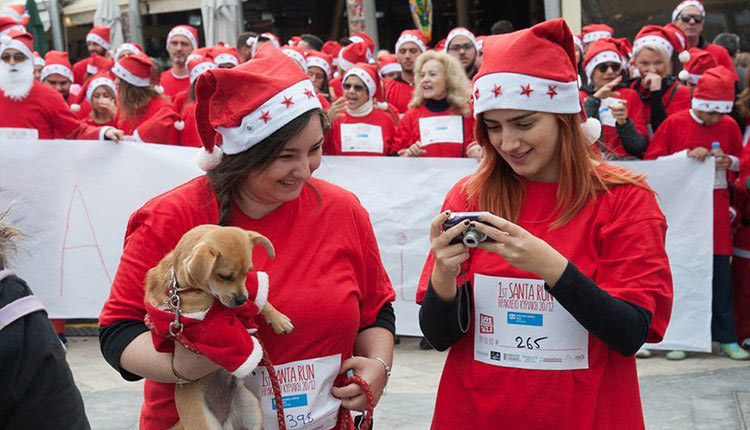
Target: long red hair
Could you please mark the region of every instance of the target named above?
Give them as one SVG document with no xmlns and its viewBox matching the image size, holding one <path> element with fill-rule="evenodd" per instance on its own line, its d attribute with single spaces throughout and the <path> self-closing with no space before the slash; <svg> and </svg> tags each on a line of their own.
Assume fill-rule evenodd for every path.
<svg viewBox="0 0 750 430">
<path fill-rule="evenodd" d="M 560 131 L 560 174 L 557 192 L 556 219 L 551 223 L 552 228 L 559 228 L 572 219 L 590 200 L 595 199 L 598 192 L 605 191 L 616 185 L 631 184 L 646 188 L 644 175 L 639 175 L 601 162 L 601 155 L 587 142 L 580 129 L 581 117 L 577 114 L 555 114 Z M 475 124 L 475 135 L 484 152 L 484 156 L 477 171 L 464 185 L 469 201 L 478 203 L 478 210 L 491 212 L 512 222 L 517 222 L 521 206 L 526 196 L 521 178 L 493 147 L 489 140 L 486 127 L 480 115 Z"/>
</svg>

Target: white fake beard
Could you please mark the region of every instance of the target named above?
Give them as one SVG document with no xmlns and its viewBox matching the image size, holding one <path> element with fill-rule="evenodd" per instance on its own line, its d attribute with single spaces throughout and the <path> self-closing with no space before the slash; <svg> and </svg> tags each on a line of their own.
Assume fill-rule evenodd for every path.
<svg viewBox="0 0 750 430">
<path fill-rule="evenodd" d="M 27 97 L 33 85 L 34 79 L 34 66 L 33 61 L 28 60 L 12 65 L 4 62 L 0 62 L 0 88 L 5 96 L 15 101 L 23 100 Z"/>
</svg>

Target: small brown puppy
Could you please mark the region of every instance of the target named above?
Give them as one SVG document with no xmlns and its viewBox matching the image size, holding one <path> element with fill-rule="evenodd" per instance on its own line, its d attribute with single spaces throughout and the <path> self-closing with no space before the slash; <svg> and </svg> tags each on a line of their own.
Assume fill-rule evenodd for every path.
<svg viewBox="0 0 750 430">
<path fill-rule="evenodd" d="M 145 284 L 145 302 L 162 311 L 171 309 L 168 292 L 173 284 L 179 292 L 180 309 L 184 321 L 193 317 L 201 320 L 212 311 L 216 299 L 227 308 L 241 308 L 249 299 L 246 281 L 253 268 L 252 249 L 257 244 L 263 245 L 269 257 L 274 258 L 275 254 L 271 241 L 258 233 L 234 227 L 223 227 L 215 225 L 201 225 L 185 233 L 172 252 L 168 253 L 159 264 L 147 273 Z M 222 369 L 195 382 L 175 385 L 175 402 L 180 418 L 174 429 L 261 429 L 262 413 L 257 398 L 243 386 L 242 381 L 226 370 Z M 273 307 L 270 302 L 265 302 L 261 311 L 264 318 L 276 333 L 290 333 L 294 328 L 290 319 Z M 185 329 L 185 338 L 190 342 L 189 332 Z"/>
</svg>

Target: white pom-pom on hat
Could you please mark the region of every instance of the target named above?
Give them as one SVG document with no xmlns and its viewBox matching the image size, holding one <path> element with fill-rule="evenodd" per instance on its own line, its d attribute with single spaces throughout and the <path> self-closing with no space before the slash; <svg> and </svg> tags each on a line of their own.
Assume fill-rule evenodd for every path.
<svg viewBox="0 0 750 430">
<path fill-rule="evenodd" d="M 687 70 L 683 69 L 678 74 L 678 79 L 682 81 L 686 81 L 689 79 L 690 75 L 690 74 Z"/>
<path fill-rule="evenodd" d="M 13 40 L 12 37 L 7 34 L 3 34 L 5 35 L 0 36 L 0 43 L 4 44 L 8 44 L 9 43 Z"/>
<path fill-rule="evenodd" d="M 687 63 L 690 59 L 691 58 L 690 53 L 686 50 L 684 51 L 683 51 L 678 54 L 678 58 L 681 63 Z"/>
<path fill-rule="evenodd" d="M 76 103 L 70 105 L 70 107 L 71 111 L 75 112 L 79 112 L 81 108 L 82 107 L 78 104 L 74 104 Z"/>
<path fill-rule="evenodd" d="M 379 110 L 388 110 L 389 106 L 388 103 L 384 102 L 376 102 L 375 104 L 375 108 Z"/>
<path fill-rule="evenodd" d="M 155 85 L 154 87 L 154 91 L 158 94 L 163 94 L 164 92 L 164 87 L 160 85 Z"/>
<path fill-rule="evenodd" d="M 176 130 L 181 131 L 184 129 L 185 125 L 184 121 L 177 121 L 173 123 Z"/>
<path fill-rule="evenodd" d="M 602 127 L 600 121 L 594 118 L 587 118 L 586 121 L 582 122 L 580 126 L 583 134 L 587 141 L 591 144 L 597 141 L 601 134 Z"/>
<path fill-rule="evenodd" d="M 207 172 L 217 166 L 221 161 L 223 156 L 223 152 L 219 146 L 214 146 L 213 152 L 209 152 L 203 147 L 200 148 L 196 155 L 195 162 L 202 170 Z"/>
</svg>

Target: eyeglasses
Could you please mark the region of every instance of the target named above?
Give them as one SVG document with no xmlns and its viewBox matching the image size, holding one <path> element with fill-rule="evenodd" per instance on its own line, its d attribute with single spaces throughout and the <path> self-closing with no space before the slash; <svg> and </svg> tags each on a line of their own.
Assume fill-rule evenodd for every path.
<svg viewBox="0 0 750 430">
<path fill-rule="evenodd" d="M 449 48 L 448 47 L 448 51 L 455 52 L 460 52 L 461 50 L 468 51 L 474 48 L 474 45 L 470 43 L 465 43 L 467 44 L 451 44 Z"/>
<path fill-rule="evenodd" d="M 607 62 L 596 65 L 596 69 L 601 73 L 606 73 L 608 69 L 611 69 L 613 72 L 618 73 L 621 69 L 621 64 L 619 63 L 610 62 Z"/>
<path fill-rule="evenodd" d="M 703 15 L 699 14 L 687 14 L 683 15 L 679 15 L 678 18 L 684 23 L 689 23 L 692 19 L 696 23 L 700 23 L 704 21 L 705 17 Z"/>
<path fill-rule="evenodd" d="M 349 89 L 353 89 L 357 92 L 363 92 L 365 89 L 365 87 L 361 85 L 357 84 L 344 83 L 342 86 L 343 90 L 348 91 Z"/>
<path fill-rule="evenodd" d="M 0 60 L 6 63 L 10 63 L 11 59 L 13 59 L 15 63 L 20 63 L 26 60 L 28 58 L 24 54 L 19 52 L 12 54 L 5 52 L 1 55 L 0 56 Z"/>
</svg>

